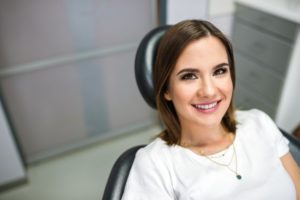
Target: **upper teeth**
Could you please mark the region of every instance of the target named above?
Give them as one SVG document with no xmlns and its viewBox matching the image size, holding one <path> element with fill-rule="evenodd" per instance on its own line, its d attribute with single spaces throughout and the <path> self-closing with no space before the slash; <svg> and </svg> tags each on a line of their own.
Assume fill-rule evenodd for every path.
<svg viewBox="0 0 300 200">
<path fill-rule="evenodd" d="M 200 109 L 210 109 L 216 106 L 217 104 L 217 102 L 215 102 L 210 104 L 204 105 L 196 105 L 194 106 Z"/>
</svg>

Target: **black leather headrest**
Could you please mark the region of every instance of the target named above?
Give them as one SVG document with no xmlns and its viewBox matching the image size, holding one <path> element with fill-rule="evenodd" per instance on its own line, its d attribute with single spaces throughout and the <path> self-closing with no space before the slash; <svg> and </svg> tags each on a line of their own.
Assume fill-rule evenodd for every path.
<svg viewBox="0 0 300 200">
<path fill-rule="evenodd" d="M 142 40 L 138 48 L 135 59 L 135 75 L 138 87 L 144 99 L 152 108 L 156 109 L 156 105 L 154 92 L 153 75 L 153 66 L 155 62 L 156 55 L 159 42 L 161 38 L 170 26 L 163 26 L 156 28 L 149 32 Z"/>
</svg>

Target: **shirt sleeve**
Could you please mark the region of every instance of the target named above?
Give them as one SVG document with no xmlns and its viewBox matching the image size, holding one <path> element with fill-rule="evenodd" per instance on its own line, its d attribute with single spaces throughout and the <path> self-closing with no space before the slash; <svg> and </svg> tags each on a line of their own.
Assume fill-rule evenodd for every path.
<svg viewBox="0 0 300 200">
<path fill-rule="evenodd" d="M 271 139 L 271 141 L 273 141 L 276 148 L 278 157 L 282 157 L 283 156 L 289 152 L 289 145 L 288 147 L 289 141 L 283 135 L 275 123 L 266 113 L 262 112 L 262 121 L 264 124 L 265 129 L 268 135 Z"/>
<path fill-rule="evenodd" d="M 160 199 L 169 200 L 174 199 L 170 179 L 168 175 L 169 174 L 166 166 L 161 165 L 160 159 L 156 159 L 143 149 L 140 149 L 137 153 L 127 181 L 123 195 L 121 200 L 155 200 Z"/>
</svg>

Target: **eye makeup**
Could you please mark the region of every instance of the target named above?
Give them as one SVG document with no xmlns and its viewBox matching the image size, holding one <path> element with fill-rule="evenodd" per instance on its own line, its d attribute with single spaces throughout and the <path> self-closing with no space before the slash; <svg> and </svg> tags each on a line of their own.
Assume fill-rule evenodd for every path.
<svg viewBox="0 0 300 200">
<path fill-rule="evenodd" d="M 226 74 L 228 71 L 229 70 L 228 67 L 223 66 L 218 68 L 214 71 L 213 75 L 215 76 L 218 76 Z"/>
<path fill-rule="evenodd" d="M 180 80 L 193 80 L 198 78 L 200 72 L 199 71 L 197 68 L 184 68 L 175 75 L 179 76 Z M 212 75 L 215 76 L 221 76 L 227 74 L 229 70 L 229 64 L 227 63 L 221 63 L 214 67 L 213 67 L 212 71 Z"/>
<path fill-rule="evenodd" d="M 180 80 L 192 80 L 197 79 L 197 77 L 195 73 L 192 72 L 188 72 L 180 75 Z"/>
</svg>

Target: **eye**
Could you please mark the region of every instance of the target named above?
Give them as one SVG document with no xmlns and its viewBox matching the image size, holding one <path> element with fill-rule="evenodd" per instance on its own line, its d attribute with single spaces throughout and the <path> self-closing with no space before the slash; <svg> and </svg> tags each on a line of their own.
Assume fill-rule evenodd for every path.
<svg viewBox="0 0 300 200">
<path fill-rule="evenodd" d="M 213 75 L 215 76 L 219 76 L 227 73 L 228 72 L 228 68 L 224 67 L 220 67 L 222 68 L 219 68 L 215 71 Z"/>
<path fill-rule="evenodd" d="M 192 80 L 197 79 L 197 76 L 193 73 L 185 73 L 187 74 L 183 74 L 180 79 L 183 80 Z"/>
</svg>

